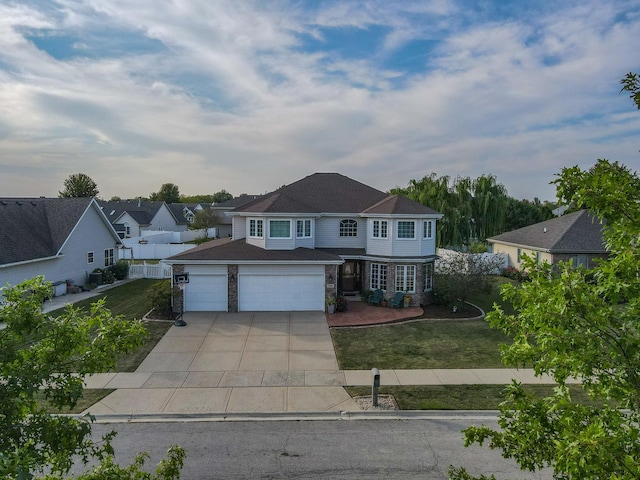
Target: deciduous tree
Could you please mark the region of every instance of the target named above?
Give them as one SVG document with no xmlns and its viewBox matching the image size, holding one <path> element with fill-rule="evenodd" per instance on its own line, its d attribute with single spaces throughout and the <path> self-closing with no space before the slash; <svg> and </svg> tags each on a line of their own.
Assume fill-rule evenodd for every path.
<svg viewBox="0 0 640 480">
<path fill-rule="evenodd" d="M 82 197 L 96 197 L 99 193 L 96 183 L 87 175 L 83 173 L 77 173 L 69 176 L 64 182 L 64 190 L 59 192 L 59 198 Z"/>
<path fill-rule="evenodd" d="M 112 316 L 101 300 L 94 304 L 89 313 L 70 306 L 58 317 L 51 317 L 42 311 L 42 302 L 52 294 L 52 286 L 39 277 L 13 287 L 6 286 L 2 292 L 6 303 L 0 310 L 0 322 L 6 325 L 0 332 L 0 473 L 0 478 L 28 479 L 46 471 L 48 479 L 58 479 L 66 476 L 75 461 L 98 461 L 97 470 L 119 472 L 123 475 L 86 474 L 83 478 L 149 478 L 178 479 L 184 456 L 182 449 L 173 448 L 155 476 L 144 476 L 139 460 L 130 467 L 119 467 L 115 462 L 111 445 L 114 433 L 108 434 L 99 443 L 91 439 L 91 417 L 80 417 L 51 415 L 39 399 L 46 399 L 54 408 L 73 407 L 83 393 L 83 375 L 114 369 L 116 354 L 130 351 L 140 343 L 147 332 L 142 323 Z"/>
<path fill-rule="evenodd" d="M 507 388 L 505 402 L 500 406 L 499 431 L 483 426 L 466 429 L 466 444 L 489 442 L 491 447 L 501 449 L 505 457 L 515 459 L 523 469 L 535 471 L 549 466 L 557 479 L 640 479 L 640 278 L 640 180 L 636 173 L 617 163 L 600 160 L 592 169 L 584 171 L 577 167 L 563 169 L 556 183 L 559 196 L 565 203 L 588 209 L 598 218 L 605 219 L 604 236 L 610 257 L 588 270 L 564 262 L 557 270 L 546 264 L 538 265 L 531 257 L 524 262 L 531 279 L 518 287 L 508 286 L 502 291 L 505 299 L 510 300 L 517 312 L 511 316 L 498 308 L 487 317 L 491 324 L 514 338 L 513 344 L 503 350 L 503 359 L 508 366 L 532 366 L 537 375 L 549 374 L 556 383 L 554 394 L 539 398 L 525 392 L 517 381 Z M 573 399 L 567 385 L 571 378 L 577 378 L 595 404 L 581 403 Z M 451 479 L 473 478 L 461 470 L 452 469 Z"/>
<path fill-rule="evenodd" d="M 172 183 L 163 184 L 158 192 L 154 192 L 149 195 L 149 200 L 154 201 L 163 201 L 167 203 L 176 203 L 180 202 L 180 195 L 178 186 Z"/>
</svg>

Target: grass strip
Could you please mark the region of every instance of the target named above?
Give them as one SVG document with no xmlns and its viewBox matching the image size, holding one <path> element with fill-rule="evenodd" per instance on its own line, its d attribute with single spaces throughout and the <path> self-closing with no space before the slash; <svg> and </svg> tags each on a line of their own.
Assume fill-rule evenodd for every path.
<svg viewBox="0 0 640 480">
<path fill-rule="evenodd" d="M 504 393 L 505 385 L 435 385 L 433 386 L 384 386 L 379 389 L 379 395 L 394 395 L 400 410 L 496 410 L 504 399 Z M 539 397 L 551 395 L 553 391 L 554 385 L 524 385 L 525 390 Z M 576 403 L 595 404 L 577 384 L 569 386 L 572 398 Z M 344 387 L 351 397 L 371 395 L 371 387 Z"/>
<path fill-rule="evenodd" d="M 82 395 L 75 406 L 76 407 L 59 409 L 50 404 L 44 397 L 43 393 L 37 394 L 37 400 L 40 405 L 45 407 L 50 414 L 79 414 L 114 391 L 113 389 L 84 389 Z"/>
</svg>

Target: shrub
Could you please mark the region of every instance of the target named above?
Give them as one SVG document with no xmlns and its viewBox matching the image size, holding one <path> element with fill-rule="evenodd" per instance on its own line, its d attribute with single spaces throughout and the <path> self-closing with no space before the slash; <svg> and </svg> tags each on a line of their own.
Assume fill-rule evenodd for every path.
<svg viewBox="0 0 640 480">
<path fill-rule="evenodd" d="M 512 266 L 508 266 L 502 270 L 502 276 L 517 281 L 521 283 L 527 279 L 527 273 L 523 271 Z"/>
<path fill-rule="evenodd" d="M 160 314 L 170 314 L 172 310 L 171 308 L 172 290 L 171 280 L 169 279 L 155 284 L 148 289 L 148 295 L 153 309 Z"/>
<path fill-rule="evenodd" d="M 102 277 L 102 285 L 111 284 L 115 281 L 115 277 L 114 275 L 109 268 L 105 268 L 103 269 L 99 268 L 95 268 L 92 273 L 101 273 Z"/>
<path fill-rule="evenodd" d="M 118 262 L 110 267 L 110 269 L 114 276 L 116 280 L 122 280 L 128 277 L 129 265 L 125 260 L 119 260 Z"/>
</svg>

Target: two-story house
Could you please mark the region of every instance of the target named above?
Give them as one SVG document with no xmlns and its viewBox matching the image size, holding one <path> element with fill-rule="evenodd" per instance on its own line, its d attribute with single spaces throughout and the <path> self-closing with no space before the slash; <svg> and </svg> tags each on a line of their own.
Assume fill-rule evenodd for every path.
<svg viewBox="0 0 640 480">
<path fill-rule="evenodd" d="M 226 213 L 232 220 L 232 237 L 206 243 L 167 260 L 173 266 L 174 274 L 188 273 L 189 281 L 184 290 L 184 311 L 285 311 L 324 310 L 326 298 L 330 295 L 382 288 L 390 298 L 397 291 L 408 292 L 416 304 L 423 302 L 432 285 L 433 263 L 435 259 L 436 221 L 443 216 L 432 209 L 401 196 L 390 195 L 337 173 L 316 173 L 268 194 L 263 195 Z"/>
</svg>

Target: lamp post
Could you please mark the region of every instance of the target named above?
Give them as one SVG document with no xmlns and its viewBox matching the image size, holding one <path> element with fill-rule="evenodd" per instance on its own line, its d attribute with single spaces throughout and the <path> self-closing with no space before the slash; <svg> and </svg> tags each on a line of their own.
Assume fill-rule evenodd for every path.
<svg viewBox="0 0 640 480">
<path fill-rule="evenodd" d="M 184 300 L 186 283 L 183 278 L 183 280 L 178 282 L 178 286 L 181 292 L 180 307 L 180 315 L 175 319 L 174 324 L 176 326 L 185 326 L 188 324 L 183 320 L 184 308 Z"/>
</svg>

